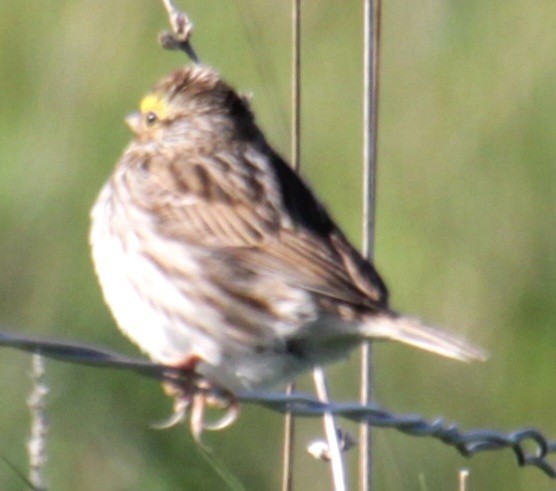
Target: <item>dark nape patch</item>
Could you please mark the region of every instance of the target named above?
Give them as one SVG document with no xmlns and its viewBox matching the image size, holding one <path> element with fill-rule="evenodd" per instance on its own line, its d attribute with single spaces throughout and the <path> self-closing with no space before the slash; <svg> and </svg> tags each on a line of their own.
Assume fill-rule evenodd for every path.
<svg viewBox="0 0 556 491">
<path fill-rule="evenodd" d="M 269 147 L 265 150 L 272 154 L 272 165 L 282 192 L 284 204 L 292 218 L 299 224 L 320 236 L 327 237 L 334 229 L 334 224 L 323 206 L 317 200 L 308 186 L 304 183 L 287 163 Z"/>
</svg>

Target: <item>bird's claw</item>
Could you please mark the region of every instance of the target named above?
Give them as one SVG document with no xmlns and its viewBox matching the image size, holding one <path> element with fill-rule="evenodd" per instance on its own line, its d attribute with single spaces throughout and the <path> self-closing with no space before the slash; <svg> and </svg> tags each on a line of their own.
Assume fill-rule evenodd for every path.
<svg viewBox="0 0 556 491">
<path fill-rule="evenodd" d="M 238 401 L 232 393 L 228 392 L 224 392 L 220 389 L 216 389 L 208 382 L 203 380 L 198 382 L 196 387 L 187 391 L 181 391 L 175 396 L 174 409 L 173 414 L 166 420 L 152 426 L 157 429 L 167 429 L 183 422 L 189 417 L 189 423 L 191 432 L 196 442 L 202 443 L 201 439 L 203 431 L 218 431 L 226 428 L 235 422 L 239 415 L 240 409 Z M 206 421 L 205 416 L 206 408 L 225 410 L 225 414 L 221 417 L 214 421 Z"/>
</svg>

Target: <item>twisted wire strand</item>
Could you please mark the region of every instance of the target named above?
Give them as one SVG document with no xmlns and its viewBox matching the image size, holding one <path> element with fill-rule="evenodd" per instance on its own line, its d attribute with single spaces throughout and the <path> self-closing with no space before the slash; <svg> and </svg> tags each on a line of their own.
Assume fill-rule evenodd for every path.
<svg viewBox="0 0 556 491">
<path fill-rule="evenodd" d="M 469 457 L 479 452 L 509 449 L 513 451 L 519 467 L 531 466 L 539 469 L 551 478 L 556 478 L 556 465 L 548 460 L 556 455 L 556 441 L 549 441 L 541 431 L 534 428 L 524 428 L 508 433 L 501 432 L 490 429 L 460 430 L 456 423 L 446 423 L 441 417 L 429 421 L 417 414 L 395 414 L 376 405 L 363 405 L 356 403 L 324 403 L 310 395 L 298 393 L 293 394 L 246 392 L 235 395 L 238 401 L 259 406 L 280 413 L 290 412 L 301 417 L 322 417 L 326 412 L 359 423 L 365 422 L 372 426 L 383 428 L 391 428 L 412 436 L 427 437 L 436 439 L 447 445 L 455 447 L 463 456 Z M 19 335 L 0 330 L 0 347 L 9 347 L 70 363 L 131 371 L 146 377 L 178 384 L 183 381 L 190 382 L 200 378 L 193 374 L 180 369 L 130 357 L 106 350 L 79 343 L 56 341 Z M 209 389 L 214 392 L 219 389 Z"/>
<path fill-rule="evenodd" d="M 376 405 L 362 405 L 355 403 L 337 403 L 323 404 L 309 395 L 295 394 L 286 398 L 279 394 L 258 394 L 247 393 L 238 395 L 238 401 L 259 405 L 271 410 L 281 412 L 288 410 L 300 417 L 317 417 L 325 411 L 358 423 L 365 422 L 373 427 L 392 428 L 411 436 L 429 437 L 439 440 L 445 444 L 456 448 L 462 455 L 469 457 L 478 452 L 511 448 L 515 455 L 519 466 L 535 466 L 552 478 L 556 478 L 556 467 L 546 459 L 552 454 L 556 454 L 556 441 L 548 441 L 541 431 L 534 428 L 524 428 L 508 433 L 487 429 L 463 431 L 454 423 L 445 423 L 442 417 L 429 421 L 417 414 L 395 414 Z M 532 445 L 534 450 L 527 451 Z"/>
</svg>

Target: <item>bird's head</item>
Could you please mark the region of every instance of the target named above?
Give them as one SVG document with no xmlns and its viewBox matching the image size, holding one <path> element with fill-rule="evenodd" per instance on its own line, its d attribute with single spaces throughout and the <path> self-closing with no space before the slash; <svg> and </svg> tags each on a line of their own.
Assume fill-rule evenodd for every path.
<svg viewBox="0 0 556 491">
<path fill-rule="evenodd" d="M 178 69 L 157 83 L 153 89 L 140 101 L 140 110 L 126 117 L 126 122 L 134 133 L 137 140 L 144 142 L 154 142 L 161 141 L 170 143 L 178 139 L 183 141 L 192 138 L 198 141 L 209 136 L 213 138 L 242 138 L 257 132 L 247 99 L 239 95 L 232 87 L 222 80 L 217 72 L 207 67 L 195 65 Z"/>
</svg>

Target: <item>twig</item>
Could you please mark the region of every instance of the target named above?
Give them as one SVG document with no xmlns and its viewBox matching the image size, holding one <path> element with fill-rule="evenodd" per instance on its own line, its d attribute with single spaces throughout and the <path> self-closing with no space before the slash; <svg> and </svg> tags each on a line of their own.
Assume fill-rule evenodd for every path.
<svg viewBox="0 0 556 491">
<path fill-rule="evenodd" d="M 44 473 L 47 460 L 47 453 L 46 449 L 48 429 L 48 424 L 45 412 L 46 396 L 48 393 L 48 388 L 44 381 L 45 368 L 43 358 L 38 354 L 32 355 L 32 370 L 31 375 L 33 386 L 32 391 L 27 401 L 31 416 L 31 434 L 27 446 L 29 461 L 29 480 L 37 491 L 46 491 L 46 483 Z"/>
<path fill-rule="evenodd" d="M 193 62 L 199 63 L 199 59 L 191 44 L 190 40 L 192 33 L 193 25 L 186 13 L 181 11 L 177 8 L 172 0 L 162 0 L 164 7 L 167 12 L 172 32 L 166 31 L 159 36 L 159 42 L 165 49 L 176 50 L 180 50 L 186 53 Z"/>
</svg>

